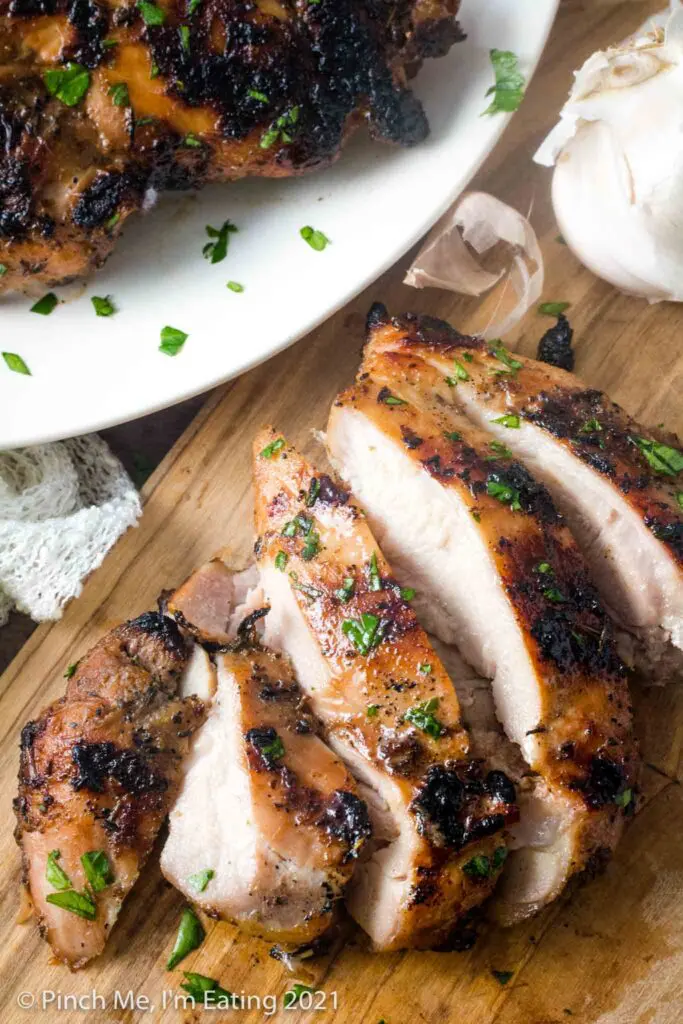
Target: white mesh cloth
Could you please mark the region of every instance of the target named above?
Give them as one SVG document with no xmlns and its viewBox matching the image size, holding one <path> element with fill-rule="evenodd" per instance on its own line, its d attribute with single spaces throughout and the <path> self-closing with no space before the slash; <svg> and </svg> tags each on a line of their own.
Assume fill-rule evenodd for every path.
<svg viewBox="0 0 683 1024">
<path fill-rule="evenodd" d="M 138 521 L 141 511 L 139 496 L 122 465 L 99 436 L 91 435 L 70 440 L 0 453 L 0 626 L 4 625 L 13 606 L 38 621 L 58 619 L 66 603 L 81 593 L 83 580 L 96 568 L 119 537 Z"/>
</svg>

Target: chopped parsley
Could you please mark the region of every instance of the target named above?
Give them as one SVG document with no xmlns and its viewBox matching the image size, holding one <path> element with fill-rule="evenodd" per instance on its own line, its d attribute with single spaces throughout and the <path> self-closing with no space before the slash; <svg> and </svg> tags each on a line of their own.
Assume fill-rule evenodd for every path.
<svg viewBox="0 0 683 1024">
<path fill-rule="evenodd" d="M 108 317 L 113 315 L 116 313 L 116 309 L 111 300 L 111 296 L 108 295 L 104 297 L 96 296 L 91 296 L 91 301 L 94 308 L 95 312 L 98 317 Z"/>
<path fill-rule="evenodd" d="M 305 226 L 299 230 L 301 237 L 307 242 L 310 247 L 316 251 L 323 251 L 330 242 L 330 241 L 321 231 L 314 229 L 310 226 Z"/>
<path fill-rule="evenodd" d="M 208 225 L 206 227 L 206 233 L 211 241 L 207 242 L 202 249 L 202 255 L 213 264 L 221 262 L 226 258 L 228 249 L 230 234 L 235 233 L 239 230 L 230 220 L 226 220 L 219 229 Z"/>
<path fill-rule="evenodd" d="M 520 429 L 520 418 L 518 414 L 505 414 L 491 421 L 492 423 L 501 425 L 509 429 Z"/>
<path fill-rule="evenodd" d="M 507 857 L 508 852 L 506 847 L 502 846 L 497 848 L 491 858 L 486 855 L 477 855 L 469 860 L 463 867 L 463 870 L 469 877 L 477 879 L 486 879 L 490 877 L 501 868 Z"/>
<path fill-rule="evenodd" d="M 181 351 L 188 336 L 188 334 L 178 329 L 171 326 L 165 326 L 160 333 L 160 341 L 159 350 L 170 356 L 175 356 Z"/>
<path fill-rule="evenodd" d="M 451 432 L 444 432 L 444 437 L 449 440 L 454 442 L 458 442 L 462 440 L 462 436 L 459 432 L 453 431 Z"/>
<path fill-rule="evenodd" d="M 193 133 L 188 133 L 183 140 L 183 146 L 190 148 L 201 148 L 203 142 Z"/>
<path fill-rule="evenodd" d="M 274 560 L 274 564 L 276 569 L 280 571 L 285 571 L 286 566 L 288 561 L 288 556 L 286 552 L 279 550 Z"/>
<path fill-rule="evenodd" d="M 309 585 L 299 583 L 297 574 L 294 572 L 290 572 L 289 575 L 292 580 L 292 585 L 293 589 L 301 592 L 312 602 L 321 597 L 323 592 Z"/>
<path fill-rule="evenodd" d="M 310 561 L 320 552 L 321 547 L 319 534 L 315 530 L 310 530 L 307 535 L 305 544 L 301 551 L 301 558 L 305 561 Z"/>
<path fill-rule="evenodd" d="M 632 436 L 628 439 L 640 450 L 653 470 L 657 473 L 670 476 L 674 476 L 683 471 L 683 452 L 659 442 L 636 436 Z"/>
<path fill-rule="evenodd" d="M 308 491 L 305 500 L 306 507 L 312 507 L 317 499 L 319 495 L 321 487 L 320 480 L 314 476 L 310 482 Z"/>
<path fill-rule="evenodd" d="M 23 358 L 16 353 L 6 352 L 2 351 L 2 356 L 9 370 L 13 372 L 28 376 L 32 375 L 30 370 Z"/>
<path fill-rule="evenodd" d="M 46 87 L 49 93 L 54 96 L 67 106 L 72 107 L 78 104 L 87 92 L 90 84 L 90 72 L 85 66 L 74 62 L 69 62 L 64 67 L 46 70 L 43 76 Z"/>
<path fill-rule="evenodd" d="M 186 957 L 201 945 L 206 934 L 199 919 L 193 910 L 188 907 L 183 912 L 173 950 L 166 965 L 166 970 L 172 970 Z"/>
<path fill-rule="evenodd" d="M 106 49 L 111 49 L 119 45 L 117 40 L 109 38 L 102 40 L 101 46 Z"/>
<path fill-rule="evenodd" d="M 188 12 L 187 10 L 188 16 L 193 15 L 200 6 L 203 0 L 190 0 L 188 7 Z"/>
<path fill-rule="evenodd" d="M 302 994 L 312 994 L 316 991 L 314 987 L 304 984 L 296 982 L 289 991 L 284 994 L 284 1006 L 285 1010 L 294 1008 L 300 1002 Z"/>
<path fill-rule="evenodd" d="M 64 678 L 68 679 L 72 678 L 76 671 L 79 663 L 77 660 L 77 662 L 69 664 L 66 669 L 64 673 Z"/>
<path fill-rule="evenodd" d="M 428 663 L 421 663 L 418 667 L 419 672 L 422 674 L 429 675 L 432 671 L 432 665 Z"/>
<path fill-rule="evenodd" d="M 543 596 L 548 600 L 554 603 L 564 603 L 566 599 L 562 593 L 558 588 L 552 587 L 543 591 Z"/>
<path fill-rule="evenodd" d="M 130 98 L 127 84 L 124 82 L 119 82 L 112 85 L 108 90 L 108 94 L 111 98 L 114 105 L 118 107 L 130 107 Z"/>
<path fill-rule="evenodd" d="M 679 506 L 683 509 L 683 492 L 677 492 L 676 497 L 677 502 Z"/>
<path fill-rule="evenodd" d="M 434 714 L 439 704 L 439 698 L 434 697 L 408 710 L 405 714 L 404 719 L 433 738 L 438 740 L 445 730 L 443 725 Z"/>
<path fill-rule="evenodd" d="M 269 99 L 267 95 L 255 89 L 249 89 L 247 92 L 247 96 L 262 103 L 268 103 Z"/>
<path fill-rule="evenodd" d="M 591 434 L 602 431 L 602 426 L 596 417 L 592 417 L 583 424 L 579 430 L 579 433 L 584 434 Z"/>
<path fill-rule="evenodd" d="M 182 48 L 185 52 L 189 52 L 190 42 L 190 30 L 189 26 L 185 25 L 180 25 L 178 30 Z"/>
<path fill-rule="evenodd" d="M 538 314 L 559 318 L 566 310 L 570 308 L 571 303 L 564 301 L 560 301 L 558 302 L 548 302 L 540 304 L 538 308 Z"/>
<path fill-rule="evenodd" d="M 521 511 L 520 496 L 519 491 L 515 488 L 505 483 L 489 478 L 486 485 L 487 493 L 503 504 L 509 505 L 513 511 Z"/>
<path fill-rule="evenodd" d="M 81 893 L 69 888 L 69 890 L 61 891 L 50 893 L 45 897 L 47 902 L 77 915 L 78 916 L 88 920 L 95 920 L 96 916 L 96 906 L 93 900 L 85 893 Z"/>
<path fill-rule="evenodd" d="M 496 49 L 491 49 L 490 55 L 495 77 L 495 84 L 487 91 L 486 96 L 494 96 L 484 114 L 492 115 L 499 112 L 511 113 L 518 109 L 524 96 L 525 80 L 519 69 L 517 56 L 511 51 L 503 51 Z"/>
<path fill-rule="evenodd" d="M 150 69 L 150 79 L 156 79 L 160 74 L 160 69 L 156 63 L 152 62 Z"/>
<path fill-rule="evenodd" d="M 113 873 L 107 856 L 104 851 L 90 851 L 83 854 L 80 859 L 88 882 L 93 892 L 100 892 L 112 883 L 114 879 Z"/>
<path fill-rule="evenodd" d="M 334 594 L 341 603 L 348 603 L 348 602 L 354 594 L 355 588 L 355 580 L 351 577 L 344 578 L 342 587 L 334 591 Z"/>
<path fill-rule="evenodd" d="M 232 993 L 222 988 L 216 980 L 194 972 L 183 972 L 185 980 L 179 987 L 185 991 L 198 1003 L 205 1007 L 223 1007 L 224 1003 L 230 1006 L 232 999 Z"/>
<path fill-rule="evenodd" d="M 543 574 L 553 575 L 553 570 L 551 565 L 547 561 L 539 563 L 536 567 L 536 571 Z"/>
<path fill-rule="evenodd" d="M 392 394 L 388 388 L 384 387 L 380 391 L 378 395 L 378 401 L 389 406 L 402 406 L 407 404 L 407 402 L 399 397 Z"/>
<path fill-rule="evenodd" d="M 383 586 L 377 562 L 377 556 L 376 552 L 373 552 L 368 568 L 369 589 L 376 592 L 382 590 Z"/>
<path fill-rule="evenodd" d="M 497 374 L 504 374 L 510 372 L 514 374 L 523 367 L 523 363 L 512 356 L 504 346 L 500 340 L 493 341 L 489 349 L 490 354 L 492 355 L 506 366 L 507 370 L 499 370 L 493 371 Z"/>
<path fill-rule="evenodd" d="M 244 292 L 244 285 L 236 281 L 231 280 L 227 282 L 226 287 L 233 292 L 238 293 Z"/>
<path fill-rule="evenodd" d="M 106 223 L 105 227 L 109 230 L 113 229 L 120 220 L 120 215 L 117 211 L 117 213 L 113 214 Z"/>
<path fill-rule="evenodd" d="M 260 453 L 260 457 L 263 458 L 270 459 L 275 454 L 285 447 L 285 438 L 279 437 L 268 444 Z M 289 534 L 284 534 L 288 536 Z"/>
<path fill-rule="evenodd" d="M 348 619 L 343 621 L 342 628 L 344 635 L 350 639 L 353 645 L 360 654 L 366 656 L 381 643 L 388 624 L 376 616 L 370 613 L 362 613 L 360 620 Z"/>
<path fill-rule="evenodd" d="M 285 752 L 284 744 L 279 736 L 276 733 L 271 742 L 261 743 L 257 744 L 259 750 L 265 759 L 273 761 L 279 760 L 284 756 Z"/>
<path fill-rule="evenodd" d="M 51 314 L 57 305 L 58 301 L 57 296 L 51 292 L 45 295 L 35 303 L 30 309 L 31 312 L 46 316 Z"/>
<path fill-rule="evenodd" d="M 7 272 L 8 268 L 5 264 L 0 263 L 0 277 L 4 276 Z"/>
<path fill-rule="evenodd" d="M 495 454 L 488 457 L 489 459 L 496 458 L 508 459 L 512 458 L 513 453 L 506 445 L 499 441 L 495 440 L 489 442 L 489 446 Z"/>
<path fill-rule="evenodd" d="M 625 809 L 631 802 L 633 798 L 633 793 L 632 789 L 628 788 L 616 796 L 615 800 L 615 804 L 620 807 Z"/>
<path fill-rule="evenodd" d="M 370 718 L 377 717 L 379 713 L 380 708 L 380 704 L 368 704 L 366 710 L 367 717 Z"/>
<path fill-rule="evenodd" d="M 492 976 L 498 981 L 501 986 L 505 986 L 512 978 L 515 972 L 511 971 L 501 971 L 493 969 L 491 971 Z"/>
<path fill-rule="evenodd" d="M 165 22 L 165 11 L 150 0 L 137 0 L 137 5 L 145 25 L 149 27 L 162 26 Z"/>
<path fill-rule="evenodd" d="M 56 890 L 67 890 L 72 888 L 72 884 L 70 879 L 66 873 L 58 863 L 62 853 L 58 850 L 53 850 L 48 854 L 45 877 L 48 883 Z"/>
<path fill-rule="evenodd" d="M 189 886 L 198 893 L 204 892 L 210 881 L 214 878 L 215 874 L 214 869 L 205 869 L 188 877 Z"/>
<path fill-rule="evenodd" d="M 416 589 L 409 587 L 401 588 L 401 597 L 405 602 L 409 602 L 413 600 L 416 595 Z"/>
<path fill-rule="evenodd" d="M 285 143 L 292 143 L 292 137 L 291 129 L 295 127 L 299 119 L 300 110 L 299 106 L 295 106 L 280 116 L 263 134 L 259 144 L 261 149 L 269 149 L 278 141 Z"/>
<path fill-rule="evenodd" d="M 454 359 L 454 373 L 452 377 L 447 377 L 446 380 L 449 386 L 456 386 L 459 381 L 468 381 L 471 379 L 469 374 L 463 365 L 458 359 Z"/>
</svg>

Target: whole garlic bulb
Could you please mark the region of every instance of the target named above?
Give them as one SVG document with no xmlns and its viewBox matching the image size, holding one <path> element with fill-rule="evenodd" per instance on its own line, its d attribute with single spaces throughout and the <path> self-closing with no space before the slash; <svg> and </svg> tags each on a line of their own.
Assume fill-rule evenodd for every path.
<svg viewBox="0 0 683 1024">
<path fill-rule="evenodd" d="M 563 238 L 579 258 L 592 272 L 623 290 L 653 301 L 683 301 L 683 8 L 678 0 L 672 0 L 671 8 L 652 23 L 650 30 L 616 47 L 593 54 L 576 74 L 574 86 L 559 122 L 535 155 L 536 162 L 555 167 L 552 186 L 553 207 Z"/>
</svg>

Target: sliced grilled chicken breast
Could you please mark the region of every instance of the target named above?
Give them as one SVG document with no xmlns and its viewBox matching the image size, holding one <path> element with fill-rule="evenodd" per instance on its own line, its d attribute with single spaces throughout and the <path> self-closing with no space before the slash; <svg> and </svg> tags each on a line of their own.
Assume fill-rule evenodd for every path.
<svg viewBox="0 0 683 1024">
<path fill-rule="evenodd" d="M 217 655 L 218 690 L 209 718 L 194 742 L 181 792 L 170 816 L 170 833 L 160 861 L 166 879 L 209 914 L 236 922 L 243 930 L 280 943 L 307 943 L 322 934 L 334 919 L 335 909 L 353 870 L 354 859 L 370 832 L 368 813 L 347 770 L 315 733 L 315 727 L 284 656 L 254 649 Z"/>
<path fill-rule="evenodd" d="M 461 335 L 446 323 L 422 317 L 407 316 L 391 319 L 380 308 L 371 323 L 371 348 L 400 351 L 425 360 L 456 385 L 446 389 L 448 399 L 514 451 L 550 490 L 557 505 L 566 516 L 605 603 L 618 623 L 638 639 L 634 655 L 637 665 L 660 680 L 683 673 L 683 455 L 676 437 L 660 435 L 639 425 L 603 393 L 586 387 L 574 375 L 531 359 L 512 356 L 501 346 Z"/>
<path fill-rule="evenodd" d="M 371 831 L 367 808 L 359 798 L 356 783 L 341 762 L 316 734 L 317 727 L 285 656 L 260 648 L 252 628 L 256 615 L 251 615 L 237 632 L 229 626 L 241 581 L 218 559 L 199 569 L 168 601 L 167 608 L 190 632 L 208 642 L 219 640 L 234 647 L 216 654 L 217 694 L 205 725 L 194 740 L 179 797 L 170 815 L 170 831 L 160 864 L 167 879 L 208 914 L 235 922 L 246 931 L 280 943 L 308 943 L 328 929 L 353 870 L 354 861 Z"/>
<path fill-rule="evenodd" d="M 332 459 L 363 504 L 373 529 L 402 581 L 416 588 L 415 608 L 426 627 L 447 643 L 455 644 L 478 673 L 492 680 L 497 713 L 507 733 L 537 776 L 527 800 L 543 828 L 529 830 L 524 819 L 515 839 L 523 846 L 510 860 L 505 896 L 510 920 L 526 916 L 557 896 L 571 876 L 593 864 L 615 845 L 623 827 L 623 809 L 631 809 L 637 764 L 625 676 L 610 635 L 610 625 L 591 586 L 584 561 L 548 493 L 506 449 L 440 400 L 441 374 L 419 360 L 392 352 L 369 355 L 357 385 L 335 401 L 329 420 L 328 441 Z"/>
<path fill-rule="evenodd" d="M 255 441 L 257 556 L 270 611 L 265 621 L 266 642 L 287 651 L 332 749 L 342 757 L 360 783 L 370 811 L 374 840 L 367 857 L 360 860 L 350 886 L 346 905 L 379 950 L 438 946 L 455 930 L 460 917 L 490 894 L 506 855 L 504 826 L 516 816 L 514 787 L 502 772 L 482 772 L 481 764 L 472 759 L 455 692 L 442 665 L 410 607 L 409 597 L 394 580 L 362 513 L 329 476 L 319 474 L 275 432 L 266 429 Z"/>
<path fill-rule="evenodd" d="M 203 704 L 194 697 L 179 699 L 179 682 L 188 663 L 188 649 L 174 622 L 150 612 L 109 632 L 74 668 L 64 697 L 47 708 L 39 718 L 27 724 L 22 731 L 16 837 L 22 849 L 25 881 L 41 930 L 57 957 L 76 969 L 102 951 L 123 901 L 134 884 L 177 792 L 181 765 L 192 734 L 203 719 Z"/>
</svg>

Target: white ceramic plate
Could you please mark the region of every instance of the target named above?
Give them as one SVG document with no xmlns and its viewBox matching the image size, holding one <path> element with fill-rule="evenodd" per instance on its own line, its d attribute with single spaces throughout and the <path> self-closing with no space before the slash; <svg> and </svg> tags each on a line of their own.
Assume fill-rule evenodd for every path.
<svg viewBox="0 0 683 1024">
<path fill-rule="evenodd" d="M 213 187 L 197 194 L 164 198 L 151 213 L 130 223 L 105 268 L 80 288 L 61 289 L 65 301 L 48 318 L 31 313 L 26 297 L 5 299 L 0 308 L 0 349 L 20 353 L 32 371 L 32 377 L 11 373 L 0 361 L 0 447 L 6 448 L 72 436 L 143 415 L 201 392 L 270 357 L 322 322 L 397 260 L 448 207 L 492 149 L 507 121 L 507 116 L 481 117 L 493 77 L 489 56 L 490 47 L 515 51 L 526 74 L 531 75 L 545 43 L 560 0 L 464 0 L 461 20 L 469 39 L 455 46 L 447 58 L 426 63 L 413 86 L 427 109 L 432 131 L 427 143 L 404 152 L 356 138 L 332 168 L 305 178 L 272 182 L 253 180 Z M 232 237 L 227 260 L 212 266 L 202 256 L 206 224 L 219 225 L 228 217 L 240 227 Z M 190 334 L 181 353 L 171 358 L 158 351 L 160 328 L 169 324 Z M 333 242 L 323 253 L 312 250 L 298 234 L 304 224 L 322 230 Z M 120 312 L 109 320 L 95 316 L 89 297 L 93 295 L 112 295 Z M 244 292 L 236 295 L 225 287 L 230 278 L 244 284 Z"/>
</svg>

